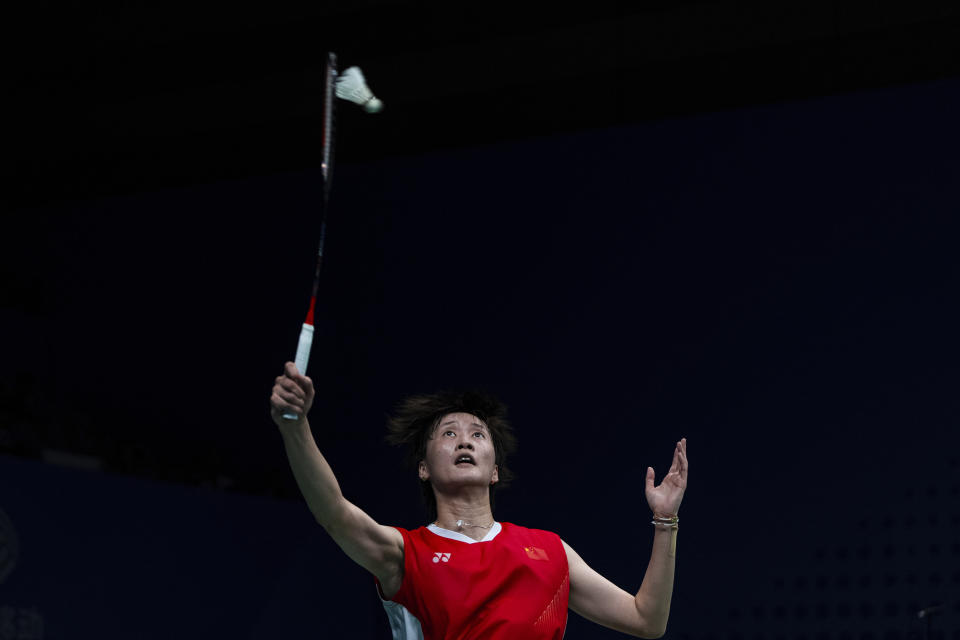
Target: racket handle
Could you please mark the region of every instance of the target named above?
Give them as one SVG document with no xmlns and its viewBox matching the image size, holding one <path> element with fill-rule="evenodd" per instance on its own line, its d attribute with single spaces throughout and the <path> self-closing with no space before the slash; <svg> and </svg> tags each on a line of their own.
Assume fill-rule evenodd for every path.
<svg viewBox="0 0 960 640">
<path fill-rule="evenodd" d="M 314 326 L 305 322 L 302 326 L 295 358 L 295 364 L 299 373 L 302 375 L 306 374 L 312 343 L 314 331 Z M 281 416 L 287 420 L 297 420 L 299 415 L 291 413 L 285 413 Z"/>
</svg>

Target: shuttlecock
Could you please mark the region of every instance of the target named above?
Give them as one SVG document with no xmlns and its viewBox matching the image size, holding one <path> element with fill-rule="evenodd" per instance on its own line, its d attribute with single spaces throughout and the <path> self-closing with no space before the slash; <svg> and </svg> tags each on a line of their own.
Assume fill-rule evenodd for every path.
<svg viewBox="0 0 960 640">
<path fill-rule="evenodd" d="M 383 102 L 376 98 L 367 85 L 362 72 L 359 67 L 353 66 L 346 69 L 337 77 L 335 87 L 336 96 L 360 105 L 369 113 L 376 113 L 382 110 Z"/>
</svg>

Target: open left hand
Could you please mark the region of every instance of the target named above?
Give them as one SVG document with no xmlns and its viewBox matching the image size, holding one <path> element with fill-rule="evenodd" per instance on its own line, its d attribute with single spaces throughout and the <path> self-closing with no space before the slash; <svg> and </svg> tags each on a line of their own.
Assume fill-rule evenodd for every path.
<svg viewBox="0 0 960 640">
<path fill-rule="evenodd" d="M 659 486 L 654 486 L 655 474 L 653 467 L 648 467 L 647 472 L 645 490 L 646 498 L 651 509 L 655 515 L 677 515 L 687 484 L 688 466 L 686 451 L 686 439 L 682 438 L 676 445 L 672 465 Z"/>
</svg>

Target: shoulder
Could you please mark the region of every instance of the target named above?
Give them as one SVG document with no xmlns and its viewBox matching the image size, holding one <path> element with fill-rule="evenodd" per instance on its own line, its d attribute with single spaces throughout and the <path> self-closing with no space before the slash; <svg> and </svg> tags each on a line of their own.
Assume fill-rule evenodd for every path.
<svg viewBox="0 0 960 640">
<path fill-rule="evenodd" d="M 436 537 L 425 525 L 414 529 L 407 529 L 402 527 L 394 526 L 393 528 L 399 533 L 403 540 L 403 545 L 405 552 L 430 543 Z"/>
<path fill-rule="evenodd" d="M 411 571 L 411 563 L 407 560 L 419 544 L 420 529 L 410 530 L 396 526 L 387 527 L 393 531 L 399 536 L 400 555 L 400 563 L 397 571 L 392 573 L 377 577 L 377 585 L 382 600 L 387 601 L 394 600 Z"/>
<path fill-rule="evenodd" d="M 503 530 L 510 535 L 556 539 L 559 542 L 560 536 L 554 532 L 547 530 L 525 527 L 511 523 L 505 522 L 501 523 Z"/>
<path fill-rule="evenodd" d="M 547 530 L 530 528 L 524 527 L 510 523 L 502 523 L 505 539 L 520 541 L 524 544 L 559 551 L 564 549 L 564 544 L 561 538 L 557 533 Z"/>
</svg>

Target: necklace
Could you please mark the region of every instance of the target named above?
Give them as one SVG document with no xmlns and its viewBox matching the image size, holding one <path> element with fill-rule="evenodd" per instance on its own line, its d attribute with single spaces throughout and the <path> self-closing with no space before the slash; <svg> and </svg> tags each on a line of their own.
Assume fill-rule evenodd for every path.
<svg viewBox="0 0 960 640">
<path fill-rule="evenodd" d="M 495 520 L 488 525 L 478 525 L 466 522 L 461 519 L 456 521 L 457 530 L 461 530 L 464 526 L 477 528 L 490 529 L 495 522 Z M 438 520 L 433 523 L 437 526 L 444 528 Z"/>
</svg>

